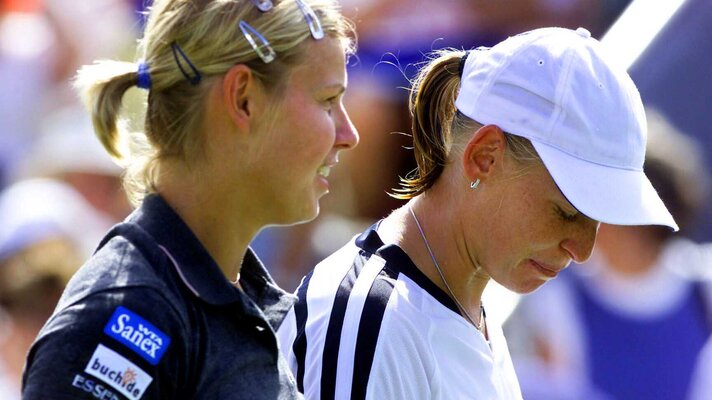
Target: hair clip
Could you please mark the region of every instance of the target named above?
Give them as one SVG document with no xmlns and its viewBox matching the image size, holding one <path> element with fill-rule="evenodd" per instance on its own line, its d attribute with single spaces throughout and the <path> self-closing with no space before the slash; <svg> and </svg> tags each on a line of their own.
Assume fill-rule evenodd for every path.
<svg viewBox="0 0 712 400">
<path fill-rule="evenodd" d="M 276 53 L 267 40 L 255 29 L 242 19 L 239 23 L 240 29 L 248 42 L 264 63 L 270 63 L 275 59 Z M 258 46 L 255 38 L 259 39 L 260 43 Z"/>
<path fill-rule="evenodd" d="M 194 66 L 190 60 L 177 43 L 178 42 L 173 42 L 171 45 L 173 55 L 177 65 L 181 72 L 184 76 L 191 84 L 195 86 L 201 81 L 202 77 L 198 69 Z M 192 70 L 193 74 L 192 76 L 184 69 L 182 64 L 179 59 L 179 55 L 188 65 Z"/>
<path fill-rule="evenodd" d="M 314 39 L 319 40 L 324 37 L 324 32 L 321 25 L 320 21 L 313 9 L 307 4 L 302 1 L 304 0 L 295 0 L 300 10 L 304 15 L 306 21 L 309 27 L 311 34 Z"/>
<path fill-rule="evenodd" d="M 273 8 L 273 4 L 271 0 L 251 0 L 258 9 L 262 12 L 266 12 L 272 9 Z"/>
</svg>

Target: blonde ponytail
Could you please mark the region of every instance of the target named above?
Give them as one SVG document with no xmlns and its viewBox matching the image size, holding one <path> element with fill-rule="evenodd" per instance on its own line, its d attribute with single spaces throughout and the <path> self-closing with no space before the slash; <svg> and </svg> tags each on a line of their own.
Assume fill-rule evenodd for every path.
<svg viewBox="0 0 712 400">
<path fill-rule="evenodd" d="M 126 91 L 137 83 L 137 67 L 134 63 L 107 60 L 103 60 L 90 65 L 83 66 L 78 72 L 75 82 L 75 86 L 88 109 L 91 110 L 91 117 L 95 132 L 100 141 L 109 154 L 117 160 L 122 161 L 128 155 L 122 154 L 119 148 L 120 136 L 128 132 L 121 132 L 122 124 L 119 119 L 123 97 Z"/>
</svg>

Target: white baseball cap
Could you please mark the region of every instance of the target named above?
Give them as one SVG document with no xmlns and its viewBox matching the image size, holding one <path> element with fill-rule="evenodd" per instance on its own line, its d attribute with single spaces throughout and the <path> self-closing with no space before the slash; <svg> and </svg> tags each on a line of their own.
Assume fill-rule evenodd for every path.
<svg viewBox="0 0 712 400">
<path fill-rule="evenodd" d="M 491 48 L 480 48 L 469 55 L 464 63 L 460 89 L 455 105 L 461 113 L 482 124 L 495 124 L 508 133 L 529 139 L 564 196 L 582 213 L 595 220 L 615 225 L 663 225 L 678 230 L 678 226 L 643 171 L 647 134 L 645 114 L 638 90 L 627 73 L 610 61 L 598 41 L 586 29 L 542 28 L 511 37 Z"/>
</svg>

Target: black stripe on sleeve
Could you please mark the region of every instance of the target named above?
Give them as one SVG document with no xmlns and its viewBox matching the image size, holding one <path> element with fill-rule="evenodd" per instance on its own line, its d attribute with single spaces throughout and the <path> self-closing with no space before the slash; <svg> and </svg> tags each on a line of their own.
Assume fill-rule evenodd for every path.
<svg viewBox="0 0 712 400">
<path fill-rule="evenodd" d="M 354 285 L 365 263 L 369 260 L 370 254 L 362 250 L 354 261 L 353 266 L 343 278 L 336 293 L 330 316 L 329 322 L 327 330 L 322 358 L 321 395 L 321 399 L 326 400 L 335 399 L 336 379 L 340 341 L 348 300 Z"/>
<path fill-rule="evenodd" d="M 297 380 L 298 390 L 304 394 L 304 376 L 305 360 L 307 345 L 307 340 L 305 332 L 305 327 L 308 315 L 307 306 L 307 292 L 310 280 L 314 272 L 310 272 L 304 279 L 297 291 L 298 300 L 294 307 L 297 327 L 297 331 L 294 343 L 292 348 L 297 361 Z"/>
<path fill-rule="evenodd" d="M 388 301 L 394 288 L 394 282 L 399 275 L 387 267 L 382 270 L 374 281 L 369 291 L 360 320 L 354 357 L 354 364 L 351 395 L 351 399 L 365 399 L 367 387 L 381 325 Z"/>
</svg>

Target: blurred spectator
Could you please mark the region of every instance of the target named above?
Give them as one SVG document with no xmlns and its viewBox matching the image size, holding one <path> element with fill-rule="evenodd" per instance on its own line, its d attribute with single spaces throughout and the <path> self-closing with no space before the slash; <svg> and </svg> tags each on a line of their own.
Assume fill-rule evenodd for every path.
<svg viewBox="0 0 712 400">
<path fill-rule="evenodd" d="M 10 186 L 0 193 L 0 253 L 0 257 L 4 254 L 11 254 L 20 249 L 26 244 L 43 239 L 45 234 L 59 232 L 71 238 L 81 252 L 82 257 L 86 258 L 93 253 L 94 248 L 105 232 L 113 224 L 111 220 L 97 211 L 78 193 L 68 185 L 52 179 L 32 179 L 18 182 Z"/>
<path fill-rule="evenodd" d="M 132 28 L 138 25 L 133 4 L 126 0 L 0 0 L 0 93 L 0 188 L 16 178 L 17 166 L 38 136 L 43 116 L 57 108 L 78 102 L 69 82 L 79 65 L 91 62 L 96 59 L 115 55 L 129 49 L 136 36 L 136 31 Z"/>
<path fill-rule="evenodd" d="M 587 264 L 574 267 L 534 294 L 524 297 L 505 327 L 524 397 L 528 399 L 644 399 L 649 400 L 690 399 L 691 387 L 702 383 L 693 381 L 695 366 L 709 364 L 712 360 L 699 360 L 701 351 L 712 330 L 712 244 L 697 244 L 660 227 L 642 226 L 613 226 L 602 223 L 593 257 Z M 685 234 L 695 224 L 696 213 L 709 199 L 709 177 L 705 172 L 697 143 L 678 132 L 655 112 L 649 112 L 649 144 L 645 167 L 647 174 Z M 698 374 L 705 383 L 710 377 Z"/>
<path fill-rule="evenodd" d="M 656 106 L 676 126 L 694 136 L 701 144 L 706 154 L 707 163 L 705 169 L 712 172 L 712 131 L 708 118 L 712 113 L 712 104 L 709 93 L 712 88 L 712 75 L 710 67 L 712 60 L 712 15 L 712 0 L 686 0 L 665 3 L 681 3 L 680 8 L 668 22 L 629 69 L 630 74 L 639 89 L 644 103 Z M 708 223 L 699 224 L 689 233 L 692 238 L 708 241 L 712 239 L 712 202 L 709 202 L 698 216 Z M 636 0 L 653 10 L 661 3 L 647 0 Z M 634 33 L 639 29 L 640 23 L 632 19 L 630 31 Z M 641 19 L 650 18 L 647 13 L 641 15 Z"/>
<path fill-rule="evenodd" d="M 70 188 L 58 182 L 42 179 L 18 182 L 0 193 L 0 400 L 20 400 L 20 381 L 26 353 L 41 327 L 51 314 L 68 280 L 91 250 L 84 240 L 90 241 L 94 245 L 105 229 L 105 223 L 82 198 Z"/>
<path fill-rule="evenodd" d="M 40 134 L 18 167 L 18 175 L 23 178 L 34 177 L 48 177 L 60 180 L 68 184 L 88 201 L 94 208 L 114 222 L 122 221 L 131 211 L 130 205 L 123 190 L 120 176 L 122 169 L 114 163 L 104 150 L 94 133 L 89 117 L 83 107 L 71 106 L 55 111 L 44 118 L 40 127 Z"/>
<path fill-rule="evenodd" d="M 36 136 L 39 118 L 44 107 L 44 97 L 47 93 L 48 88 L 67 76 L 66 59 L 71 57 L 72 51 L 60 40 L 57 26 L 44 12 L 43 3 L 39 0 L 14 1 L 4 0 L 0 3 L 0 87 L 0 130 L 0 188 L 10 179 L 16 164 L 22 157 L 32 140 Z"/>
</svg>

